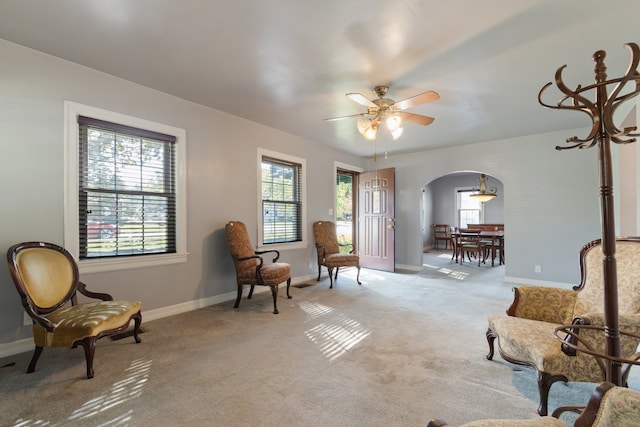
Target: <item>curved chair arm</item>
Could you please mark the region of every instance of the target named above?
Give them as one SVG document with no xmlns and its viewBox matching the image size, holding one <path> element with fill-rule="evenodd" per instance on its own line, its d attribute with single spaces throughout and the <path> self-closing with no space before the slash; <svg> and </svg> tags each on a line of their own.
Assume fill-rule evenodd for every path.
<svg viewBox="0 0 640 427">
<path fill-rule="evenodd" d="M 88 290 L 86 284 L 82 282 L 78 282 L 78 291 L 83 295 L 91 298 L 103 300 L 101 301 L 113 301 L 113 297 L 111 295 L 104 293 L 99 293 L 93 292 Z"/>
<path fill-rule="evenodd" d="M 253 259 L 258 259 L 260 265 L 263 264 L 263 259 L 261 256 L 257 255 L 251 255 L 253 256 L 241 257 L 237 257 L 238 262 L 239 261 L 243 261 Z"/>
<path fill-rule="evenodd" d="M 50 320 L 43 316 L 42 316 L 35 312 L 31 305 L 27 304 L 23 304 L 24 308 L 27 313 L 32 319 L 43 327 L 49 332 L 53 332 L 55 325 Z"/>
<path fill-rule="evenodd" d="M 272 262 L 277 262 L 280 256 L 280 254 L 278 250 L 267 250 L 265 251 L 255 251 L 255 254 L 260 255 L 268 253 L 274 253 L 277 255 L 273 258 Z"/>
<path fill-rule="evenodd" d="M 548 322 L 552 323 L 565 324 L 571 321 L 577 295 L 577 291 L 553 287 L 537 286 L 521 286 L 514 289 L 514 300 L 507 311 L 507 315 L 517 317 Z"/>
<path fill-rule="evenodd" d="M 238 257 L 237 260 L 239 261 L 243 261 L 252 259 L 256 259 L 258 260 L 258 264 L 256 266 L 256 278 L 259 283 L 262 283 L 261 271 L 260 271 L 264 263 L 264 259 L 261 256 L 256 254 L 262 253 L 267 253 L 272 251 L 266 251 L 264 252 L 256 252 L 255 251 L 256 255 L 249 256 L 245 257 Z M 277 258 L 277 256 L 275 260 L 274 258 L 274 263 Z"/>
</svg>

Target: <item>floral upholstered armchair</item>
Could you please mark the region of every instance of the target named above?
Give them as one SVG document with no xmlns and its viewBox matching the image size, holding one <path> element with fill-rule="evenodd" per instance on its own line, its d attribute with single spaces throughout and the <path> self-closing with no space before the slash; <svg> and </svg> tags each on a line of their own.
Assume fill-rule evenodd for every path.
<svg viewBox="0 0 640 427">
<path fill-rule="evenodd" d="M 562 325 L 589 325 L 602 328 L 605 324 L 604 317 L 604 294 L 602 253 L 600 240 L 595 240 L 584 246 L 580 253 L 581 283 L 571 290 L 551 287 L 535 286 L 523 286 L 514 288 L 514 301 L 507 311 L 507 316 L 501 315 L 489 316 L 486 335 L 489 347 L 487 359 L 492 360 L 494 353 L 494 342 L 497 338 L 499 352 L 503 359 L 509 362 L 534 368 L 538 374 L 538 386 L 540 398 L 538 413 L 545 416 L 548 411 L 548 396 L 551 385 L 557 381 L 572 382 L 600 382 L 605 380 L 604 366 L 601 360 L 563 343 L 555 336 L 555 329 Z M 637 348 L 640 340 L 621 332 L 640 335 L 640 238 L 617 238 L 616 245 L 617 275 L 621 356 L 626 359 L 638 360 Z M 602 329 L 577 328 L 575 332 L 582 346 L 590 346 L 595 352 L 604 353 L 605 339 Z M 626 384 L 630 365 L 623 372 L 623 380 Z M 568 333 L 564 341 L 576 339 Z"/>
<path fill-rule="evenodd" d="M 613 383 L 603 382 L 594 390 L 588 403 L 574 423 L 573 427 L 636 427 L 640 425 L 640 392 L 623 387 L 616 387 Z M 545 416 L 532 419 L 511 420 L 507 419 L 490 419 L 475 421 L 464 424 L 461 427 L 568 427 L 559 418 L 563 412 L 574 410 L 570 408 L 560 408 L 551 416 Z M 435 418 L 428 423 L 426 427 L 443 427 L 449 425 L 444 421 Z"/>
<path fill-rule="evenodd" d="M 350 253 L 341 253 L 340 249 L 340 245 L 337 238 L 335 223 L 330 221 L 315 221 L 313 227 L 315 242 L 315 246 L 317 251 L 318 271 L 317 281 L 320 281 L 321 267 L 325 266 L 328 270 L 330 281 L 330 288 L 333 288 L 333 282 L 334 278 L 333 271 L 335 268 L 335 278 L 337 281 L 339 267 L 355 266 L 357 269 L 357 275 L 356 280 L 358 284 L 361 284 L 359 277 L 360 272 L 359 257 L 353 248 Z"/>
<path fill-rule="evenodd" d="M 248 299 L 252 298 L 255 286 L 268 286 L 272 292 L 274 314 L 278 314 L 277 301 L 279 284 L 286 282 L 287 299 L 292 299 L 289 293 L 291 282 L 291 267 L 289 263 L 279 262 L 280 253 L 276 250 L 256 251 L 252 244 L 245 224 L 240 221 L 229 221 L 225 228 L 227 241 L 236 272 L 237 297 L 233 308 L 238 308 L 240 303 L 244 285 L 250 286 Z M 274 255 L 272 262 L 264 262 L 263 255 L 270 253 Z"/>
</svg>

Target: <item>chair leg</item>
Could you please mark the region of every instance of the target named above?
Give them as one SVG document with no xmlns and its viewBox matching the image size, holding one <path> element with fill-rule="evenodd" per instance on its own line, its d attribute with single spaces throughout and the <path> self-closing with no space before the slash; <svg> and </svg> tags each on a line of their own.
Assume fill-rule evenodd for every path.
<svg viewBox="0 0 640 427">
<path fill-rule="evenodd" d="M 538 372 L 538 386 L 540 397 L 540 401 L 538 409 L 538 414 L 541 416 L 546 416 L 548 413 L 548 401 L 549 391 L 551 386 L 554 382 L 561 381 L 567 382 L 567 378 L 562 375 L 551 375 L 545 372 Z"/>
<path fill-rule="evenodd" d="M 31 373 L 35 371 L 36 364 L 43 350 L 43 347 L 37 346 L 36 346 L 31 360 L 27 370 L 27 373 Z"/>
<path fill-rule="evenodd" d="M 254 291 L 255 285 L 251 285 L 250 290 L 248 297 L 248 299 L 251 299 Z"/>
<path fill-rule="evenodd" d="M 287 296 L 288 299 L 292 299 L 292 298 L 289 293 L 291 282 L 291 278 L 290 276 L 287 280 L 287 284 L 286 288 Z"/>
<path fill-rule="evenodd" d="M 141 313 L 140 311 L 133 316 L 134 322 L 134 328 L 133 333 L 136 344 L 141 342 L 141 340 L 139 336 L 141 323 L 142 318 L 141 317 Z"/>
<path fill-rule="evenodd" d="M 273 314 L 279 314 L 279 312 L 277 308 L 277 299 L 278 289 L 278 285 L 274 285 L 276 286 L 270 286 L 273 298 L 274 309 Z"/>
<path fill-rule="evenodd" d="M 237 291 L 237 297 L 234 306 L 234 308 L 238 308 L 242 296 L 243 290 L 243 285 L 240 285 L 239 283 Z"/>
<path fill-rule="evenodd" d="M 488 360 L 492 360 L 494 355 L 494 342 L 497 337 L 497 336 L 493 330 L 489 329 L 488 329 L 486 333 L 486 336 L 489 348 L 489 352 L 486 356 L 487 361 Z"/>
<path fill-rule="evenodd" d="M 360 271 L 361 267 L 359 265 L 355 266 L 357 267 L 357 275 L 356 280 L 359 285 L 361 285 L 362 284 L 359 279 Z"/>
<path fill-rule="evenodd" d="M 76 348 L 78 344 L 82 346 L 84 350 L 86 360 L 87 378 L 90 379 L 94 377 L 93 363 L 97 338 L 98 337 L 88 337 L 73 343 L 72 348 Z"/>
<path fill-rule="evenodd" d="M 321 271 L 322 264 L 318 264 L 318 272 L 317 281 L 320 281 Z"/>
<path fill-rule="evenodd" d="M 330 283 L 330 289 L 334 288 L 333 287 L 333 269 L 328 267 L 327 268 L 329 273 Z"/>
</svg>

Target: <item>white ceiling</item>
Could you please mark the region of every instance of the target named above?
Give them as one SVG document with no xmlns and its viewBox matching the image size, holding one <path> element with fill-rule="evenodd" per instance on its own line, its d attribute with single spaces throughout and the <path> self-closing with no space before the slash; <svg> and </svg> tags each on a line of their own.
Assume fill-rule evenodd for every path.
<svg viewBox="0 0 640 427">
<path fill-rule="evenodd" d="M 640 41 L 640 2 L 636 0 L 391 0 L 241 0 L 231 1 L 183 0 L 0 0 L 0 38 L 60 57 L 207 106 L 368 158 L 374 152 L 374 143 L 365 140 L 356 130 L 356 119 L 328 122 L 322 119 L 365 112 L 365 108 L 344 96 L 348 92 L 359 92 L 372 99 L 374 85 L 390 84 L 388 97 L 397 101 L 431 89 L 439 93 L 442 99 L 407 111 L 435 117 L 435 122 L 427 127 L 406 123 L 403 137 L 395 141 L 383 133 L 375 144 L 376 152 L 400 153 L 460 145 L 584 126 L 589 124 L 584 114 L 546 109 L 538 104 L 537 95 L 542 86 L 554 79 L 555 70 L 566 63 L 565 80 L 570 87 L 593 83 L 593 52 L 606 49 L 610 77 L 620 76 L 628 67 L 629 53 L 623 44 Z M 555 102 L 560 95 L 552 91 L 545 100 Z"/>
</svg>

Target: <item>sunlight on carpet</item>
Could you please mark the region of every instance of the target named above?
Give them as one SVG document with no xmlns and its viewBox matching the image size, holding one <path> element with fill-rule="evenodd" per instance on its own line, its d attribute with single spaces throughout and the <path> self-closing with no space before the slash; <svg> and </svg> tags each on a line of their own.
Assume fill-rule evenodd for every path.
<svg viewBox="0 0 640 427">
<path fill-rule="evenodd" d="M 433 269 L 442 274 L 458 280 L 463 280 L 470 275 L 469 273 L 458 271 L 443 267 L 436 266 L 428 264 L 423 264 L 423 267 Z"/>
<path fill-rule="evenodd" d="M 135 360 L 127 370 L 128 374 L 125 378 L 113 384 L 110 393 L 98 397 L 88 401 L 80 408 L 75 411 L 68 419 L 69 421 L 80 420 L 87 420 L 94 416 L 121 404 L 131 399 L 139 397 L 142 393 L 144 386 L 148 380 L 151 364 L 151 360 Z M 122 414 L 120 414 L 109 422 L 109 426 L 124 425 L 129 425 L 131 421 L 132 409 Z"/>
<path fill-rule="evenodd" d="M 322 323 L 304 332 L 312 342 L 318 346 L 324 356 L 330 360 L 334 360 L 343 355 L 366 337 L 370 335 L 371 332 L 362 326 L 359 322 L 344 315 L 339 315 L 332 323 Z"/>
<path fill-rule="evenodd" d="M 357 321 L 343 314 L 336 314 L 333 319 L 315 326 L 304 332 L 307 336 L 320 350 L 322 354 L 330 360 L 334 360 L 344 354 L 365 338 L 370 335 L 371 332 L 365 328 Z M 303 311 L 313 319 L 316 319 L 334 313 L 335 309 L 329 306 L 309 301 L 300 301 L 299 305 Z"/>
<path fill-rule="evenodd" d="M 328 313 L 329 313 L 335 310 L 328 306 L 321 304 L 315 303 L 308 301 L 302 301 L 298 304 L 303 311 L 312 318 L 316 318 Z"/>
</svg>

